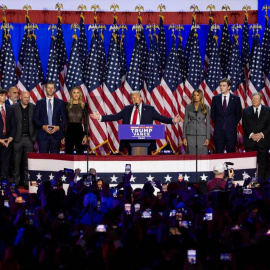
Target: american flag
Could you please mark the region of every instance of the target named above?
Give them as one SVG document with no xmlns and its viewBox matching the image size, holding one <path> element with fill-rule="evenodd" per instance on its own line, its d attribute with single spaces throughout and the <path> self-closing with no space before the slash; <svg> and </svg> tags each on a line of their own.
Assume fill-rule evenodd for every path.
<svg viewBox="0 0 270 270">
<path fill-rule="evenodd" d="M 127 75 L 126 80 L 124 84 L 123 91 L 123 101 L 124 105 L 128 105 L 131 104 L 130 97 L 129 99 L 129 94 L 133 91 L 141 91 L 144 85 L 143 80 L 142 67 L 141 56 L 140 43 L 138 39 L 139 37 L 136 35 L 135 43 L 132 54 L 128 72 Z"/>
<path fill-rule="evenodd" d="M 192 54 L 190 56 L 188 67 L 188 71 L 187 78 L 185 82 L 184 93 L 183 97 L 185 100 L 187 104 L 189 104 L 191 100 L 191 96 L 194 90 L 199 88 L 200 84 L 202 83 L 204 79 L 203 70 L 200 51 L 198 37 L 198 35 L 194 28 L 193 30 L 190 31 L 194 31 L 193 38 L 191 41 Z"/>
<path fill-rule="evenodd" d="M 220 92 L 219 87 L 219 83 L 222 78 L 222 73 L 221 68 L 220 57 L 219 53 L 218 48 L 217 36 L 213 36 L 213 41 L 211 50 L 209 53 L 210 59 L 209 66 L 206 78 L 205 79 L 201 86 L 204 92 L 205 102 L 205 103 L 211 107 L 212 100 L 213 96 L 219 93 Z"/>
<path fill-rule="evenodd" d="M 232 53 L 230 59 L 229 76 L 231 83 L 231 90 L 232 92 L 240 97 L 241 104 L 243 109 L 245 106 L 245 96 L 243 83 L 244 79 L 244 73 L 242 67 L 242 63 L 240 54 L 239 49 L 238 36 L 234 36 L 233 44 L 232 49 Z"/>
<path fill-rule="evenodd" d="M 65 78 L 66 77 L 68 61 L 67 56 L 66 48 L 62 29 L 61 21 L 61 17 L 59 15 L 58 18 L 57 30 L 56 39 L 56 57 L 57 65 L 58 73 L 57 71 L 58 77 L 60 90 L 62 94 L 63 101 L 67 102 L 70 98 L 69 93 L 66 88 L 65 90 L 64 88 Z"/>
<path fill-rule="evenodd" d="M 45 95 L 41 85 L 42 82 L 40 81 L 39 72 L 35 56 L 35 50 L 33 46 L 33 42 L 31 40 L 34 36 L 28 36 L 26 42 L 25 40 L 24 62 L 21 71 L 21 75 L 18 82 L 17 87 L 20 91 L 29 91 L 30 93 L 30 101 L 35 104 L 36 104 L 37 100 L 38 100 L 45 97 Z"/>
<path fill-rule="evenodd" d="M 83 77 L 83 81 L 85 82 L 86 71 L 87 63 L 88 52 L 87 45 L 87 40 L 85 31 L 84 16 L 82 15 L 80 15 L 80 33 L 78 41 L 79 45 L 79 55 L 81 68 Z"/>
<path fill-rule="evenodd" d="M 145 72 L 147 59 L 148 59 L 148 50 L 145 37 L 144 30 L 142 24 L 141 25 L 142 19 L 139 15 L 138 19 L 138 23 L 141 27 L 138 32 L 139 32 L 139 43 L 140 47 L 141 61 L 141 67 L 143 72 Z"/>
<path fill-rule="evenodd" d="M 190 58 L 191 53 L 192 55 L 193 49 L 193 45 L 194 41 L 192 40 L 194 40 L 195 28 L 193 27 L 196 23 L 195 22 L 195 17 L 193 14 L 191 29 L 189 33 L 185 48 L 184 52 L 185 52 L 186 61 L 187 65 L 187 69 L 189 68 Z"/>
<path fill-rule="evenodd" d="M 107 64 L 106 60 L 106 56 L 104 44 L 104 39 L 103 35 L 100 35 L 100 39 L 98 39 L 98 44 L 99 66 L 99 70 L 102 81 L 102 83 L 104 83 L 106 74 L 106 64 Z"/>
<path fill-rule="evenodd" d="M 119 54 L 120 52 L 120 41 L 119 32 L 117 24 L 117 18 L 118 17 L 114 16 L 113 25 L 112 24 L 113 29 L 112 30 L 113 30 L 110 41 L 109 48 L 107 56 L 107 62 L 109 62 L 111 57 L 112 52 L 114 47 L 114 40 L 116 36 L 117 44 L 117 50 Z M 109 29 L 111 30 L 111 28 Z"/>
<path fill-rule="evenodd" d="M 230 59 L 229 76 L 231 83 L 231 90 L 232 92 L 240 97 L 241 105 L 243 109 L 245 107 L 245 103 L 244 98 L 245 98 L 244 91 L 244 87 L 243 83 L 244 79 L 244 72 L 240 54 L 239 49 L 238 38 L 239 37 L 234 35 L 231 58 Z M 242 127 L 242 119 L 237 127 L 238 147 L 239 148 L 243 148 L 243 135 L 244 135 Z"/>
<path fill-rule="evenodd" d="M 158 42 L 160 55 L 160 59 L 162 71 L 162 73 L 165 69 L 167 56 L 166 43 L 165 35 L 164 24 L 164 17 L 162 15 L 158 15 L 160 16 L 159 30 L 158 37 Z"/>
<path fill-rule="evenodd" d="M 104 96 L 102 86 L 102 75 L 100 72 L 100 63 L 99 44 L 98 35 L 93 34 L 91 44 L 91 49 L 89 53 L 89 59 L 86 71 L 86 79 L 85 84 L 88 90 L 89 101 L 88 102 L 88 108 L 90 113 L 98 112 L 102 115 L 106 114 L 105 113 L 104 104 L 103 99 L 104 101 Z M 106 123 L 97 121 L 96 119 L 88 118 L 89 122 L 90 136 L 90 147 L 91 151 L 95 151 L 98 152 L 100 147 L 107 143 L 107 132 Z"/>
<path fill-rule="evenodd" d="M 183 88 L 183 84 L 182 79 L 180 72 L 180 66 L 176 47 L 175 42 L 175 37 L 173 34 L 173 40 L 170 52 L 164 73 L 163 77 L 161 81 L 161 85 L 163 90 L 164 115 L 170 117 L 174 117 L 179 114 L 178 109 L 181 105 L 176 101 L 181 100 L 179 93 L 182 91 L 178 88 Z M 177 124 L 175 125 L 167 125 L 166 130 L 167 138 L 169 142 L 174 153 L 178 153 L 181 140 L 180 136 L 181 132 L 180 126 Z"/>
<path fill-rule="evenodd" d="M 5 55 L 7 44 L 7 39 L 5 37 L 6 35 L 3 31 L 2 36 L 2 41 L 0 53 L 0 80 L 2 80 L 3 71 L 5 64 Z"/>
<path fill-rule="evenodd" d="M 184 53 L 182 41 L 182 37 L 180 35 L 179 38 L 178 47 L 177 51 L 180 65 L 180 71 L 182 76 L 183 82 L 185 82 L 187 75 L 187 67 L 186 58 Z"/>
<path fill-rule="evenodd" d="M 246 13 L 243 29 L 242 42 L 242 46 L 241 53 L 242 63 L 244 74 L 244 84 L 243 82 L 245 92 L 245 96 L 244 98 L 245 102 L 245 106 L 248 106 L 252 104 L 248 103 L 250 104 L 247 103 L 248 90 L 249 72 L 250 59 L 249 36 L 248 16 Z"/>
<path fill-rule="evenodd" d="M 224 19 L 224 26 L 223 26 L 221 38 L 219 51 L 220 55 L 222 71 L 223 77 L 226 77 L 227 79 L 229 72 L 229 62 L 228 60 L 230 59 L 232 47 L 231 42 L 228 26 L 228 16 L 226 15 Z"/>
<path fill-rule="evenodd" d="M 57 54 L 56 41 L 55 37 L 52 32 L 51 39 L 50 50 L 49 55 L 47 68 L 46 77 L 46 81 L 49 82 L 54 82 L 56 85 L 56 91 L 54 95 L 58 98 L 60 99 L 64 99 L 62 97 L 62 93 L 60 90 L 60 85 L 58 71 L 57 58 Z"/>
<path fill-rule="evenodd" d="M 209 28 L 208 32 L 206 48 L 204 62 L 204 75 L 206 78 L 208 67 L 209 69 L 210 57 L 210 53 L 212 48 L 213 42 L 213 31 L 211 27 L 212 27 L 213 22 L 213 18 L 211 15 L 209 18 Z"/>
<path fill-rule="evenodd" d="M 16 67 L 13 51 L 11 41 L 11 39 L 9 35 L 6 35 L 5 39 L 6 39 L 5 53 L 4 56 L 3 63 L 4 65 L 1 71 L 2 75 L 1 82 L 1 88 L 5 89 L 9 89 L 11 86 L 15 86 L 17 84 Z"/>
<path fill-rule="evenodd" d="M 104 105 L 106 114 L 115 114 L 119 112 L 123 109 L 123 104 L 121 88 L 121 71 L 120 67 L 121 67 L 119 51 L 117 36 L 118 35 L 113 33 L 114 37 L 111 41 L 112 43 L 110 44 L 111 52 L 110 59 L 108 65 L 107 73 L 103 89 L 104 91 Z M 121 124 L 121 121 L 115 122 L 108 122 L 107 124 L 108 138 L 108 142 L 111 150 L 115 153 L 119 150 L 118 129 L 118 124 Z"/>
<path fill-rule="evenodd" d="M 27 40 L 28 31 L 26 28 L 24 32 L 23 38 L 20 49 L 19 54 L 17 65 L 17 73 L 18 77 L 20 77 L 23 64 L 24 64 L 25 52 L 25 48 Z M 30 22 L 30 18 L 27 14 L 26 16 L 26 26 L 28 26 Z"/>
<path fill-rule="evenodd" d="M 160 114 L 164 114 L 163 90 L 163 89 L 160 84 L 161 80 L 161 78 L 162 68 L 160 63 L 161 59 L 159 51 L 160 48 L 156 38 L 156 36 L 154 36 L 154 45 L 152 41 L 150 44 L 150 47 L 147 64 L 145 76 L 145 86 L 150 94 L 151 96 L 151 101 L 150 105 L 154 107 Z M 158 140 L 156 141 L 157 147 L 157 152 L 158 152 L 167 145 L 167 143 L 165 139 L 161 139 L 163 140 Z M 157 121 L 153 122 L 156 124 L 161 124 Z"/>
<path fill-rule="evenodd" d="M 264 75 L 265 85 L 265 89 L 263 89 L 263 94 L 267 103 L 265 103 L 265 105 L 270 106 L 270 72 L 269 74 L 270 68 L 270 35 L 269 22 L 269 18 L 266 14 L 265 19 L 265 27 L 264 34 L 261 47 L 262 57 L 262 66 Z"/>
<path fill-rule="evenodd" d="M 122 33 L 120 43 L 120 70 L 121 76 L 122 88 L 123 90 L 123 85 L 126 78 L 127 70 L 127 66 L 126 55 L 124 45 L 124 37 L 125 37 L 123 33 L 122 31 Z"/>
<path fill-rule="evenodd" d="M 251 64 L 250 71 L 249 91 L 249 93 L 260 92 L 262 92 L 261 93 L 263 97 L 263 103 L 267 105 L 269 100 L 269 99 L 265 94 L 264 89 L 265 91 L 265 85 L 263 72 L 262 61 L 262 54 L 260 44 L 259 36 L 257 33 L 255 39 L 254 53 Z"/>
</svg>

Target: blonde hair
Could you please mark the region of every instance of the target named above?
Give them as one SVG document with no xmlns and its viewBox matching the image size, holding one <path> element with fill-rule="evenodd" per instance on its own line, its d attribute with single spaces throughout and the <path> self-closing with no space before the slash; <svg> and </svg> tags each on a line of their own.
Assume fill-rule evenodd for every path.
<svg viewBox="0 0 270 270">
<path fill-rule="evenodd" d="M 82 108 L 83 109 L 84 109 L 85 103 L 83 103 L 82 98 L 82 93 L 80 88 L 78 87 L 73 87 L 71 91 L 70 92 L 70 98 L 69 102 L 68 107 L 71 108 L 73 104 L 73 99 L 72 94 L 75 89 L 79 90 L 79 98 L 78 103 Z"/>
<path fill-rule="evenodd" d="M 206 115 L 207 113 L 207 108 L 204 102 L 204 100 L 203 91 L 199 89 L 195 89 L 192 94 L 192 97 L 191 102 L 194 103 L 194 94 L 196 91 L 199 95 L 200 99 L 200 103 L 199 105 L 203 114 Z"/>
</svg>

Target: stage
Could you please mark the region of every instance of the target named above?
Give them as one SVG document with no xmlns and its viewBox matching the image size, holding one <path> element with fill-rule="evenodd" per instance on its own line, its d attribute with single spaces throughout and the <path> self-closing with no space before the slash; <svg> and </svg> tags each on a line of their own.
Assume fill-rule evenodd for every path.
<svg viewBox="0 0 270 270">
<path fill-rule="evenodd" d="M 241 180 L 249 176 L 254 177 L 256 170 L 256 152 L 250 152 L 246 153 L 215 154 L 207 155 L 198 155 L 198 178 L 196 181 L 196 160 L 195 155 L 167 155 L 145 156 L 89 156 L 88 167 L 95 168 L 99 177 L 110 184 L 115 185 L 122 181 L 122 176 L 125 171 L 125 164 L 131 164 L 132 176 L 131 183 L 135 186 L 141 185 L 148 181 L 154 180 L 158 180 L 162 183 L 168 183 L 172 181 L 177 181 L 178 173 L 183 173 L 185 181 L 189 182 L 206 181 L 211 180 L 214 176 L 212 170 L 214 165 L 218 163 L 231 162 L 235 164 L 231 166 L 235 171 L 235 180 Z M 39 180 L 44 181 L 48 181 L 52 180 L 58 171 L 67 168 L 73 169 L 80 168 L 81 174 L 85 174 L 87 170 L 87 155 L 48 154 L 28 153 L 28 166 L 30 178 L 30 182 Z M 68 179 L 64 177 L 62 179 L 65 184 L 68 184 Z"/>
</svg>

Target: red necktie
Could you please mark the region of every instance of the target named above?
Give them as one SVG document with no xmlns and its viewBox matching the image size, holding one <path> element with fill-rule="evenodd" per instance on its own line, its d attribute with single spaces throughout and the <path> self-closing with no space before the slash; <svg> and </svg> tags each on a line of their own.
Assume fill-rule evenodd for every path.
<svg viewBox="0 0 270 270">
<path fill-rule="evenodd" d="M 132 121 L 132 125 L 136 125 L 137 121 L 138 113 L 138 109 L 137 106 L 134 112 Z"/>
<path fill-rule="evenodd" d="M 1 112 L 3 124 L 3 133 L 6 133 L 6 116 L 5 111 L 3 106 L 2 105 Z"/>
</svg>

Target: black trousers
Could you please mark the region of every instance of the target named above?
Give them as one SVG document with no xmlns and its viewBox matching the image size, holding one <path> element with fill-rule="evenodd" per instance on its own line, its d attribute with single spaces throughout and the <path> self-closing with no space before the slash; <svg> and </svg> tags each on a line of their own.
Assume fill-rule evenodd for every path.
<svg viewBox="0 0 270 270">
<path fill-rule="evenodd" d="M 258 171 L 258 177 L 261 178 L 265 179 L 267 178 L 268 168 L 268 148 L 262 148 L 258 146 L 258 144 L 257 143 L 255 147 L 245 147 L 246 152 L 255 151 L 257 151 L 257 155 Z"/>
<path fill-rule="evenodd" d="M 231 153 L 235 152 L 236 142 L 236 140 L 234 140 L 227 138 L 225 129 L 223 130 L 220 137 L 218 138 L 214 138 L 215 145 L 216 149 L 216 153 L 224 153 L 224 150 L 226 146 L 226 151 L 227 153 Z"/>
<path fill-rule="evenodd" d="M 82 155 L 84 151 L 84 145 L 82 145 L 82 140 L 84 136 L 82 124 L 80 123 L 68 123 L 66 131 L 65 142 L 65 153 L 68 154 L 73 154 L 74 152 L 74 147 L 75 145 L 76 154 Z"/>
<path fill-rule="evenodd" d="M 11 142 L 10 142 L 8 147 L 6 147 L 1 144 L 0 145 L 1 163 L 1 177 L 8 177 L 9 166 L 10 164 L 10 160 L 12 152 L 13 145 L 13 141 Z M 3 139 L 8 138 L 6 137 L 2 138 L 0 139 Z"/>
<path fill-rule="evenodd" d="M 23 175 L 23 178 L 21 182 L 24 184 L 28 184 L 28 168 L 27 153 L 29 152 L 33 152 L 34 148 L 34 143 L 31 141 L 30 136 L 22 136 L 20 141 L 18 143 L 14 142 L 13 148 L 14 152 L 13 151 L 14 163 L 14 176 L 15 184 L 19 185 L 20 183 L 20 176 Z M 21 174 L 21 168 L 23 167 L 23 174 Z M 21 166 L 22 162 L 23 166 Z"/>
</svg>

